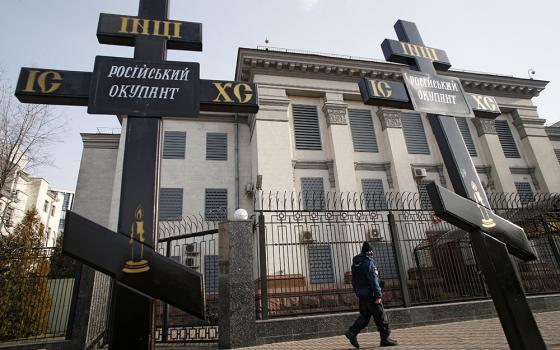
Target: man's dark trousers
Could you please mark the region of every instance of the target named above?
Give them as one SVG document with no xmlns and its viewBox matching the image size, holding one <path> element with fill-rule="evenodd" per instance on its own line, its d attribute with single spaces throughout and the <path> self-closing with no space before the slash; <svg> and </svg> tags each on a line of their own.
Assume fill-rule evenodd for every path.
<svg viewBox="0 0 560 350">
<path fill-rule="evenodd" d="M 372 295 L 371 297 L 359 297 L 359 310 L 360 316 L 349 329 L 352 334 L 356 335 L 367 326 L 372 316 L 379 332 L 380 332 L 380 338 L 385 339 L 390 336 L 390 331 L 387 317 L 383 307 L 382 303 L 378 304 L 375 303 L 375 299 Z"/>
</svg>

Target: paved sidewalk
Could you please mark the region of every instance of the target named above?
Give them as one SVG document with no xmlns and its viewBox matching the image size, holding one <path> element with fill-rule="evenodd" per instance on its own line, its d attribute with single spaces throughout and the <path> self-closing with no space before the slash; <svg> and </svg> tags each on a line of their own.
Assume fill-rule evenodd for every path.
<svg viewBox="0 0 560 350">
<path fill-rule="evenodd" d="M 509 349 L 498 319 L 490 319 L 474 321 L 457 322 L 438 325 L 399 329 L 393 331 L 391 337 L 399 341 L 399 346 L 389 348 L 396 350 L 483 350 L 504 350 Z M 343 335 L 334 337 L 270 344 L 260 346 L 244 348 L 246 350 L 338 350 L 354 349 Z M 560 311 L 535 314 L 540 329 L 548 348 L 560 350 Z M 379 348 L 379 338 L 378 333 L 362 333 L 358 337 L 361 349 L 374 349 Z"/>
</svg>

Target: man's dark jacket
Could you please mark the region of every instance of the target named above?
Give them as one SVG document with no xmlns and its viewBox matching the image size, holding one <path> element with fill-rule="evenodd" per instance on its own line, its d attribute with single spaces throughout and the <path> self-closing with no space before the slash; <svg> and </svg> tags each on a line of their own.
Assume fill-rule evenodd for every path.
<svg viewBox="0 0 560 350">
<path fill-rule="evenodd" d="M 352 284 L 354 291 L 358 297 L 369 297 L 382 298 L 382 292 L 380 284 L 380 280 L 376 272 L 377 270 L 375 263 L 375 261 L 364 253 L 363 253 L 353 257 L 352 272 Z"/>
</svg>

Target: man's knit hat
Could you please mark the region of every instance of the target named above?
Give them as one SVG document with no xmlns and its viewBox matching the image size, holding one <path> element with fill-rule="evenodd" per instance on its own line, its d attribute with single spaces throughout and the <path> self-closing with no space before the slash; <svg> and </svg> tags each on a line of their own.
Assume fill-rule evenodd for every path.
<svg viewBox="0 0 560 350">
<path fill-rule="evenodd" d="M 362 246 L 361 253 L 366 253 L 373 250 L 369 242 L 365 241 L 364 241 Z"/>
</svg>

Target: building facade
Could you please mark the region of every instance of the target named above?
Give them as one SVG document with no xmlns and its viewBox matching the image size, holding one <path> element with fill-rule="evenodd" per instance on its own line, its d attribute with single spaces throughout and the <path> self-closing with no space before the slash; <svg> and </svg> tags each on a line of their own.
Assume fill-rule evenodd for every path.
<svg viewBox="0 0 560 350">
<path fill-rule="evenodd" d="M 3 216 L 2 221 L 1 233 L 5 235 L 10 234 L 12 231 L 23 218 L 28 210 L 35 208 L 44 227 L 44 243 L 46 247 L 51 247 L 55 245 L 59 232 L 59 224 L 63 210 L 64 197 L 64 193 L 51 188 L 45 179 L 37 177 L 31 177 L 20 169 L 5 195 L 0 198 L 0 212 Z"/>
<path fill-rule="evenodd" d="M 421 113 L 368 106 L 362 104 L 357 82 L 362 77 L 402 80 L 399 64 L 377 61 L 257 49 L 239 49 L 235 79 L 258 83 L 260 111 L 254 115 L 239 115 L 224 113 L 203 113 L 200 118 L 192 120 L 164 119 L 163 124 L 160 190 L 160 220 L 171 220 L 196 214 L 215 221 L 230 216 L 237 207 L 252 209 L 257 176 L 261 175 L 263 191 L 282 191 L 367 192 L 373 190 L 387 192 L 419 192 L 431 180 L 450 188 L 449 179 L 429 124 Z M 450 70 L 444 74 L 460 78 L 465 91 L 495 96 L 502 112 L 495 121 L 475 118 L 457 118 L 459 127 L 486 191 L 506 192 L 529 196 L 541 192 L 560 192 L 560 140 L 558 123 L 547 128 L 532 101 L 546 86 L 546 81 Z M 103 215 L 114 224 L 116 219 L 122 157 L 122 137 L 112 134 L 83 134 L 84 152 L 76 196 L 77 203 L 81 200 L 80 190 L 87 192 L 84 197 L 98 197 L 103 204 Z M 85 179 L 90 174 L 102 179 L 104 191 L 94 190 Z M 117 167 L 105 172 L 97 170 L 100 162 Z M 111 159 L 104 155 L 112 148 Z"/>
<path fill-rule="evenodd" d="M 451 184 L 429 123 L 421 113 L 363 105 L 358 87 L 359 78 L 367 77 L 401 81 L 400 64 L 295 52 L 241 48 L 238 54 L 235 80 L 257 83 L 260 108 L 258 114 L 204 113 L 198 118 L 185 120 L 163 118 L 159 207 L 159 222 L 170 222 L 196 217 L 202 220 L 217 221 L 232 217 L 236 208 L 261 209 L 257 189 L 277 197 L 282 205 L 295 201 L 298 209 L 310 211 L 324 209 L 324 203 L 313 200 L 331 193 L 415 193 L 425 200 L 425 186 L 432 181 L 451 189 Z M 536 193 L 560 193 L 560 125 L 544 126 L 546 120 L 540 117 L 532 101 L 547 85 L 546 81 L 450 70 L 444 74 L 459 78 L 466 92 L 495 96 L 502 113 L 496 120 L 456 118 L 466 145 L 487 192 L 517 193 L 522 202 L 530 202 Z M 295 235 L 288 239 L 279 231 L 267 239 L 280 245 L 311 242 L 316 245 L 294 246 L 279 256 L 271 246 L 267 265 L 268 275 L 299 275 L 313 284 L 346 282 L 348 261 L 363 239 L 378 240 L 382 250 L 389 252 L 391 237 L 376 237 L 379 232 L 388 232 L 387 221 L 362 232 L 355 226 L 332 233 L 307 227 L 289 228 Z M 124 135 L 106 134 L 82 134 L 84 148 L 76 192 L 74 211 L 115 231 L 118 217 L 123 154 Z M 418 262 L 411 249 L 404 255 L 405 271 L 431 267 L 432 261 Z M 200 262 L 196 265 L 208 278 L 210 268 L 215 270 L 217 259 L 214 253 L 211 257 L 199 256 Z M 443 231 L 443 224 L 431 223 L 414 240 L 421 246 L 430 233 Z M 301 256 L 301 268 L 283 268 L 285 256 Z M 320 244 L 330 241 L 355 242 L 339 251 Z M 366 209 L 380 212 L 387 208 L 367 204 Z M 326 274 L 324 266 L 340 266 L 340 272 L 333 268 Z M 471 265 L 475 262 L 471 256 L 465 264 Z M 126 116 L 121 124 L 126 128 Z M 402 237 L 408 235 L 403 227 Z"/>
</svg>

